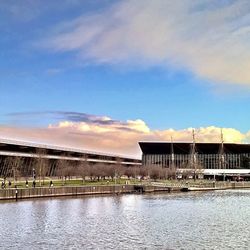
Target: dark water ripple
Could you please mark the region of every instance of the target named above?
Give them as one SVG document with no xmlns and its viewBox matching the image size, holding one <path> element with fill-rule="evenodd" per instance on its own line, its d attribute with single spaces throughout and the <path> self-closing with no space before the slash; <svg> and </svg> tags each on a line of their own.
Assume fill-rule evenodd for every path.
<svg viewBox="0 0 250 250">
<path fill-rule="evenodd" d="M 78 198 L 29 200 L 16 202 L 0 202 L 0 249 L 120 249 L 124 250 L 131 249 L 250 249 L 250 190 L 233 190 L 231 191 L 223 191 L 203 193 L 192 193 L 145 195 L 127 195 L 112 197 L 90 197 Z"/>
</svg>

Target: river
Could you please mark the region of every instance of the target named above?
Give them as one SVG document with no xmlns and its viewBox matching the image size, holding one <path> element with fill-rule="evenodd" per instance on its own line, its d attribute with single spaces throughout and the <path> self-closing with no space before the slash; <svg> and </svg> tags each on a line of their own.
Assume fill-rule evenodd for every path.
<svg viewBox="0 0 250 250">
<path fill-rule="evenodd" d="M 123 249 L 246 249 L 250 249 L 250 190 L 229 190 L 225 191 L 160 194 L 107 196 L 26 200 L 15 202 L 0 202 L 0 249 Z"/>
</svg>

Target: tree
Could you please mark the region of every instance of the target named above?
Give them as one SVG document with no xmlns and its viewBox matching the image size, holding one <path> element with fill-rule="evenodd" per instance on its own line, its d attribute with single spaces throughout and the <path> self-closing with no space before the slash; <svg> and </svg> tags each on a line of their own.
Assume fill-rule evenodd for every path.
<svg viewBox="0 0 250 250">
<path fill-rule="evenodd" d="M 139 167 L 139 174 L 143 180 L 144 179 L 146 179 L 144 178 L 148 176 L 148 171 L 147 167 Z"/>
<path fill-rule="evenodd" d="M 107 165 L 106 168 L 106 172 L 107 176 L 111 177 L 112 181 L 113 181 L 116 174 L 116 168 L 114 164 L 109 164 L 111 165 Z"/>
<path fill-rule="evenodd" d="M 134 173 L 134 169 L 133 168 L 135 167 L 131 166 L 127 166 L 129 167 L 125 167 L 124 172 L 124 176 L 125 174 L 128 178 L 129 180 L 132 176 L 133 178 Z"/>
<path fill-rule="evenodd" d="M 153 180 L 161 179 L 163 174 L 163 168 L 159 166 L 155 166 L 153 165 L 149 167 L 150 178 L 155 179 Z"/>
<path fill-rule="evenodd" d="M 204 171 L 204 168 L 202 164 L 198 163 L 195 170 L 194 171 L 194 182 L 198 177 L 199 179 L 199 176 L 203 175 Z"/>
<path fill-rule="evenodd" d="M 80 176 L 81 176 L 82 180 L 82 182 L 84 182 L 86 177 L 87 175 L 88 177 L 89 171 L 89 167 L 88 160 L 87 156 L 84 156 L 79 162 L 78 166 L 77 167 L 78 171 L 77 171 Z"/>
<path fill-rule="evenodd" d="M 133 169 L 133 173 L 134 171 L 133 176 L 134 174 L 134 179 L 136 180 L 139 174 L 139 167 L 138 166 L 134 166 Z"/>
<path fill-rule="evenodd" d="M 65 182 L 63 183 L 66 184 L 67 171 L 66 169 L 68 166 L 66 159 L 63 159 L 63 155 L 62 158 L 57 162 L 56 175 L 61 178 L 63 178 L 61 179 Z"/>
<path fill-rule="evenodd" d="M 119 180 L 124 173 L 124 167 L 122 165 L 118 164 L 117 164 L 114 166 L 115 170 L 115 178 Z"/>
<path fill-rule="evenodd" d="M 3 177 L 10 176 L 13 174 L 13 166 L 14 158 L 12 157 L 6 157 L 3 162 L 1 170 L 1 174 Z"/>
<path fill-rule="evenodd" d="M 124 173 L 124 168 L 122 164 L 122 160 L 119 156 L 118 158 L 117 156 L 116 161 L 114 168 L 115 167 L 114 171 L 115 169 L 115 179 L 120 179 L 121 177 Z"/>
<path fill-rule="evenodd" d="M 22 164 L 22 158 L 20 157 L 11 157 L 9 161 L 9 163 L 12 167 L 13 176 L 14 182 L 15 185 L 17 183 L 15 182 L 19 179 L 17 178 L 20 177 L 20 167 Z"/>
<path fill-rule="evenodd" d="M 95 180 L 97 175 L 97 170 L 96 165 L 90 165 L 89 168 L 88 173 L 89 171 L 89 176 L 91 181 Z"/>
<path fill-rule="evenodd" d="M 37 158 L 36 159 L 36 165 L 35 169 L 37 174 L 38 172 L 39 176 L 39 182 L 40 186 L 42 185 L 41 181 L 43 178 L 43 186 L 44 184 L 44 180 L 46 175 L 48 171 L 49 162 L 48 161 L 46 151 L 45 149 L 38 149 L 36 153 Z"/>
<path fill-rule="evenodd" d="M 191 170 L 185 170 L 187 171 L 183 170 L 182 174 L 182 178 L 184 179 L 188 179 L 190 175 L 191 177 L 192 175 L 193 174 Z"/>
<path fill-rule="evenodd" d="M 105 165 L 101 163 L 98 163 L 93 166 L 93 170 L 94 174 L 98 181 L 101 181 L 99 180 L 103 178 L 104 180 L 107 173 L 106 168 L 106 166 Z"/>
<path fill-rule="evenodd" d="M 176 177 L 177 169 L 175 168 L 167 168 L 166 171 L 166 178 L 171 179 L 176 179 Z"/>
</svg>

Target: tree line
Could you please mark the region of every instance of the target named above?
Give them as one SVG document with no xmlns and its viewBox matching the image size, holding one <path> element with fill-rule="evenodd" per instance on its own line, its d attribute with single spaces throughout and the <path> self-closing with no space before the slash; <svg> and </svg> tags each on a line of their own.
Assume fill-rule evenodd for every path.
<svg viewBox="0 0 250 250">
<path fill-rule="evenodd" d="M 123 176 L 128 178 L 151 179 L 155 180 L 158 179 L 175 179 L 178 175 L 178 171 L 175 167 L 168 168 L 155 165 L 145 166 L 132 165 L 127 166 L 122 163 L 120 158 L 116 158 L 114 163 L 110 164 L 98 163 L 91 163 L 86 155 L 78 160 L 70 160 L 69 155 L 61 155 L 60 159 L 49 159 L 45 150 L 38 149 L 36 153 L 36 157 L 31 158 L 25 157 L 16 157 L 10 156 L 0 160 L 0 176 L 4 178 L 11 177 L 15 180 L 21 177 L 29 178 L 30 177 L 39 181 L 40 183 L 44 181 L 46 177 L 57 177 L 65 181 L 73 177 L 77 178 L 81 178 L 84 183 L 85 180 L 96 181 L 112 179 L 112 180 L 121 178 Z M 188 171 L 181 173 L 183 179 L 185 179 L 192 175 L 192 171 Z"/>
<path fill-rule="evenodd" d="M 163 168 L 155 165 L 149 166 L 144 166 L 132 165 L 126 166 L 122 164 L 118 158 L 116 162 L 112 164 L 96 163 L 90 163 L 87 158 L 80 159 L 79 161 L 75 161 L 62 159 L 58 160 L 52 160 L 47 158 L 40 154 L 37 158 L 29 158 L 30 161 L 23 157 L 7 157 L 2 161 L 0 162 L 1 174 L 2 178 L 10 177 L 17 181 L 20 178 L 34 178 L 40 182 L 44 182 L 45 178 L 50 177 L 57 177 L 64 180 L 70 179 L 74 177 L 83 179 L 82 181 L 88 180 L 93 181 L 108 180 L 108 179 L 112 180 L 121 178 L 123 176 L 129 178 L 137 178 L 144 179 L 148 178 L 153 179 L 172 179 L 176 178 L 176 169 Z"/>
</svg>

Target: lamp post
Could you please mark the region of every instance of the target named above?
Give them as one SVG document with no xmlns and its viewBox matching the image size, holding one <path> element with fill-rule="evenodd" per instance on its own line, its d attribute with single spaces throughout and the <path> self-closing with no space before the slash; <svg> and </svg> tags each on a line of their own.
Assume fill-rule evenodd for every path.
<svg viewBox="0 0 250 250">
<path fill-rule="evenodd" d="M 34 167 L 32 170 L 32 174 L 33 180 L 34 182 L 36 178 L 36 172 Z"/>
<path fill-rule="evenodd" d="M 115 168 L 115 173 L 114 177 L 115 181 L 114 193 L 116 194 L 116 182 L 117 184 L 116 180 L 117 176 L 116 171 L 116 166 Z"/>
</svg>

